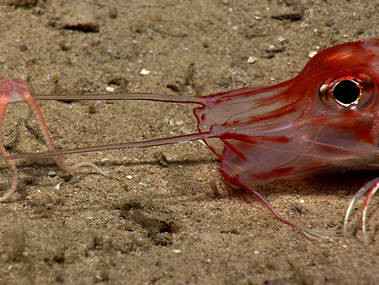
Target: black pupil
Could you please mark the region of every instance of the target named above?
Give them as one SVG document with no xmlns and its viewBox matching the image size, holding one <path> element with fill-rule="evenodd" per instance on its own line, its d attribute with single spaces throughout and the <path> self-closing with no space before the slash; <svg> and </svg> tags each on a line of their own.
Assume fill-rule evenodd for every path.
<svg viewBox="0 0 379 285">
<path fill-rule="evenodd" d="M 350 80 L 343 80 L 338 83 L 337 83 L 332 92 L 333 95 L 335 99 L 339 102 L 343 104 L 350 104 L 356 101 L 358 98 L 360 94 L 360 89 L 358 85 L 354 81 Z"/>
</svg>

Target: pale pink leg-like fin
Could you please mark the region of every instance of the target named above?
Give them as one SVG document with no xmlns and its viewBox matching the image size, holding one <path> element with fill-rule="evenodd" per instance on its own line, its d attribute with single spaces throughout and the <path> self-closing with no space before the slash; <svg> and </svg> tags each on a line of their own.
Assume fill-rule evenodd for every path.
<svg viewBox="0 0 379 285">
<path fill-rule="evenodd" d="M 255 195 L 272 213 L 277 219 L 286 224 L 294 228 L 302 233 L 309 238 L 314 239 L 333 239 L 340 238 L 335 231 L 330 231 L 316 230 L 302 227 L 297 225 L 293 222 L 281 216 L 265 198 L 251 186 L 252 182 L 248 177 L 246 178 L 239 176 L 237 183 L 236 184 L 234 180 L 232 183 L 242 188 L 247 190 Z"/>
<path fill-rule="evenodd" d="M 12 174 L 12 184 L 9 188 L 5 193 L 5 194 L 0 197 L 0 202 L 2 202 L 9 199 L 14 192 L 16 191 L 18 182 L 18 176 L 16 166 L 14 161 L 9 160 L 5 159 L 6 164 L 7 163 L 11 170 Z M 6 106 L 9 102 L 7 98 L 3 97 L 0 103 L 0 153 L 2 157 L 5 157 L 9 155 L 5 148 L 3 144 L 2 137 L 2 126 L 4 114 L 6 107 Z"/>
<path fill-rule="evenodd" d="M 353 197 L 347 209 L 344 221 L 344 235 L 346 238 L 347 234 L 347 230 L 349 219 L 356 201 L 368 192 L 369 192 L 364 203 L 361 222 L 364 241 L 367 245 L 368 244 L 368 240 L 367 236 L 366 227 L 367 212 L 369 203 L 372 197 L 377 191 L 379 187 L 379 177 L 372 179 L 359 189 Z"/>
<path fill-rule="evenodd" d="M 0 198 L 0 202 L 3 202 L 7 200 L 13 195 L 17 188 L 18 180 L 18 176 L 16 167 L 14 162 L 7 160 L 5 160 L 9 167 L 10 167 L 12 174 L 12 184 L 9 188 Z M 1 155 L 4 155 L 4 151 L 6 152 L 2 144 L 1 143 L 0 151 Z"/>
<path fill-rule="evenodd" d="M 379 188 L 379 182 L 377 182 L 370 190 L 367 196 L 363 207 L 362 216 L 362 229 L 364 240 L 366 245 L 368 244 L 368 240 L 366 230 L 366 219 L 367 215 L 368 205 L 372 197 L 377 191 Z"/>
<path fill-rule="evenodd" d="M 30 109 L 34 111 L 38 118 L 41 126 L 44 137 L 47 143 L 48 147 L 50 151 L 56 151 L 55 147 L 51 138 L 46 124 L 41 111 L 38 105 L 35 101 L 31 95 L 24 98 L 24 99 L 28 104 Z M 54 156 L 53 158 L 59 167 L 64 170 L 68 172 L 73 172 L 82 167 L 88 167 L 92 168 L 97 172 L 102 174 L 103 175 L 107 175 L 107 173 L 106 173 L 93 163 L 84 161 L 70 166 L 66 165 L 58 156 Z"/>
</svg>

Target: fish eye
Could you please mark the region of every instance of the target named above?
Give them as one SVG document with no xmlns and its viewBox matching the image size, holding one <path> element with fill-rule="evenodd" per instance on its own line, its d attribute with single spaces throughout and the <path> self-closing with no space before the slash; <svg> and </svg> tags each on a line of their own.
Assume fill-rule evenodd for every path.
<svg viewBox="0 0 379 285">
<path fill-rule="evenodd" d="M 361 96 L 361 87 L 358 82 L 357 82 L 353 80 L 344 80 L 337 82 L 333 87 L 331 91 L 332 96 L 333 96 L 337 103 L 338 103 L 343 106 L 347 107 L 353 104 L 358 104 L 360 96 Z"/>
<path fill-rule="evenodd" d="M 331 79 L 324 82 L 321 86 L 319 90 L 319 95 L 322 102 L 328 105 L 334 109 L 341 110 L 357 110 L 365 108 L 373 102 L 375 97 L 375 91 L 374 84 L 372 80 L 369 76 L 363 74 L 359 74 L 355 76 L 348 76 L 342 77 L 335 79 Z"/>
</svg>

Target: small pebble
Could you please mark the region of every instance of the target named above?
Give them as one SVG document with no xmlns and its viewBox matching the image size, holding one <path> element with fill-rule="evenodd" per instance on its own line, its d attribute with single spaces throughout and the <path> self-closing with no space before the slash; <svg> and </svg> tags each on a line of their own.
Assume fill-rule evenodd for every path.
<svg viewBox="0 0 379 285">
<path fill-rule="evenodd" d="M 28 47 L 26 45 L 22 45 L 19 47 L 22 52 L 23 50 L 23 52 L 28 50 Z"/>
<path fill-rule="evenodd" d="M 249 64 L 253 64 L 253 63 L 257 62 L 258 58 L 257 58 L 253 56 L 249 56 L 247 60 L 247 61 Z"/>
<path fill-rule="evenodd" d="M 111 93 L 114 92 L 114 87 L 108 86 L 106 87 L 106 91 Z"/>
<path fill-rule="evenodd" d="M 284 47 L 277 47 L 273 45 L 270 45 L 266 50 L 266 52 L 271 53 L 279 53 L 284 51 Z"/>
<path fill-rule="evenodd" d="M 134 177 L 132 175 L 128 175 L 125 177 L 129 180 L 130 180 Z"/>
<path fill-rule="evenodd" d="M 286 42 L 287 41 L 283 36 L 279 36 L 278 39 L 279 42 L 282 43 Z"/>
<path fill-rule="evenodd" d="M 110 7 L 108 14 L 111 19 L 114 19 L 118 17 L 118 12 L 117 8 L 113 7 L 111 9 Z"/>
<path fill-rule="evenodd" d="M 276 47 L 274 45 L 270 45 L 266 50 L 268 51 L 272 51 L 276 50 Z"/>
<path fill-rule="evenodd" d="M 311 51 L 308 53 L 308 57 L 310 58 L 312 58 L 318 53 L 316 51 Z"/>
<path fill-rule="evenodd" d="M 64 3 L 61 8 L 57 11 L 53 21 L 56 28 L 61 28 L 70 30 L 74 30 L 82 32 L 89 32 L 98 33 L 100 30 L 100 24 L 99 20 L 97 16 L 97 9 L 95 5 L 89 1 L 74 1 L 72 4 Z"/>
<path fill-rule="evenodd" d="M 141 69 L 140 74 L 143 75 L 147 75 L 151 72 L 149 70 L 145 69 Z"/>
<path fill-rule="evenodd" d="M 57 190 L 61 189 L 60 188 L 60 187 L 63 183 L 64 182 L 60 182 L 53 187 Z"/>
</svg>

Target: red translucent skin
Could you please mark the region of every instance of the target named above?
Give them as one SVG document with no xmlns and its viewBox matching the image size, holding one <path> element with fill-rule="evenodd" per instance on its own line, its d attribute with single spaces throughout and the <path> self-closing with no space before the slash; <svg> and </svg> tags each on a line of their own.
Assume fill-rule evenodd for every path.
<svg viewBox="0 0 379 285">
<path fill-rule="evenodd" d="M 205 102 L 202 106 L 194 110 L 200 132 L 211 132 L 219 138 L 204 139 L 208 146 L 221 159 L 221 172 L 227 181 L 245 188 L 252 183 L 263 183 L 277 179 L 299 178 L 332 168 L 363 168 L 375 163 L 377 158 L 379 89 L 379 38 L 366 41 L 347 43 L 326 49 L 311 59 L 300 74 L 292 79 L 273 86 L 262 88 L 247 88 L 201 97 Z M 345 107 L 337 103 L 327 91 L 333 82 L 353 79 L 361 82 L 361 95 L 358 103 L 353 106 Z M 320 90 L 321 86 L 325 87 L 325 95 Z"/>
</svg>

